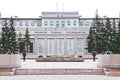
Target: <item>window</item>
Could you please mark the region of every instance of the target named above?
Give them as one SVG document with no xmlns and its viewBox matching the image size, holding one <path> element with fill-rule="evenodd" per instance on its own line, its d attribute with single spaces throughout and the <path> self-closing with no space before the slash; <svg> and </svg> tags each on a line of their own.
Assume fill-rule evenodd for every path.
<svg viewBox="0 0 120 80">
<path fill-rule="evenodd" d="M 50 21 L 50 25 L 53 26 L 53 21 Z"/>
<path fill-rule="evenodd" d="M 67 21 L 67 24 L 70 25 L 70 21 Z"/>
<path fill-rule="evenodd" d="M 73 25 L 76 25 L 76 20 L 74 20 L 73 23 Z"/>
<path fill-rule="evenodd" d="M 65 27 L 65 23 L 66 22 L 62 21 L 62 27 Z"/>
<path fill-rule="evenodd" d="M 26 20 L 25 25 L 28 26 L 28 21 L 27 22 Z"/>
<path fill-rule="evenodd" d="M 89 22 L 87 21 L 86 20 L 85 26 L 89 26 Z"/>
<path fill-rule="evenodd" d="M 56 27 L 59 27 L 59 21 L 56 21 Z"/>
<path fill-rule="evenodd" d="M 22 26 L 22 21 L 20 21 L 19 25 Z"/>
<path fill-rule="evenodd" d="M 31 26 L 34 26 L 34 21 L 32 21 L 31 24 Z"/>
<path fill-rule="evenodd" d="M 37 21 L 37 26 L 41 26 L 42 22 L 41 24 L 41 21 Z"/>
<path fill-rule="evenodd" d="M 59 15 L 56 16 L 59 17 Z"/>
<path fill-rule="evenodd" d="M 2 21 L 2 26 L 5 26 L 5 21 Z"/>
<path fill-rule="evenodd" d="M 37 26 L 40 26 L 40 22 L 37 22 Z"/>
<path fill-rule="evenodd" d="M 47 26 L 47 21 L 44 21 L 44 25 Z"/>
<path fill-rule="evenodd" d="M 83 24 L 83 21 L 80 21 L 80 26 L 83 26 L 84 22 Z"/>
<path fill-rule="evenodd" d="M 12 22 L 14 23 L 14 26 L 16 26 L 16 21 Z"/>
</svg>

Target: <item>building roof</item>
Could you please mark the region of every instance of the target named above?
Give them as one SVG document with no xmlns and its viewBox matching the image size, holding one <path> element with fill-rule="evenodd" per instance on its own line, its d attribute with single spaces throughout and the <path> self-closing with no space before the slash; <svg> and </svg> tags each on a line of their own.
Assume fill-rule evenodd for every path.
<svg viewBox="0 0 120 80">
<path fill-rule="evenodd" d="M 43 18 L 48 17 L 79 17 L 79 13 L 77 12 L 42 12 L 42 17 L 45 17 Z"/>
<path fill-rule="evenodd" d="M 73 12 L 42 12 L 42 14 L 80 14 L 76 11 L 71 11 Z"/>
</svg>

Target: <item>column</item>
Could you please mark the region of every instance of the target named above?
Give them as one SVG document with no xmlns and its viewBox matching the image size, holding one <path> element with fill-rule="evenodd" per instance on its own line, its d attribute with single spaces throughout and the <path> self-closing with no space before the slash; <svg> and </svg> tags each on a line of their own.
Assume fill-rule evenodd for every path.
<svg viewBox="0 0 120 80">
<path fill-rule="evenodd" d="M 88 50 L 85 49 L 87 46 L 86 42 L 86 38 L 84 36 L 83 43 L 83 47 L 84 51 L 83 49 L 83 54 L 86 54 Z"/>
<path fill-rule="evenodd" d="M 75 35 L 74 40 L 74 53 L 72 54 L 77 55 L 77 39 Z"/>
<path fill-rule="evenodd" d="M 35 33 L 35 46 L 34 50 L 35 54 L 39 53 L 36 51 L 38 51 L 37 40 L 37 35 Z"/>
<path fill-rule="evenodd" d="M 46 57 L 47 53 L 47 36 L 45 34 L 45 39 L 44 43 L 45 41 L 44 46 L 44 57 Z"/>
<path fill-rule="evenodd" d="M 67 53 L 67 39 L 65 35 L 64 37 L 64 55 L 68 54 Z"/>
<path fill-rule="evenodd" d="M 54 55 L 58 55 L 57 50 L 58 50 L 57 47 L 57 37 L 55 35 L 54 42 Z"/>
</svg>

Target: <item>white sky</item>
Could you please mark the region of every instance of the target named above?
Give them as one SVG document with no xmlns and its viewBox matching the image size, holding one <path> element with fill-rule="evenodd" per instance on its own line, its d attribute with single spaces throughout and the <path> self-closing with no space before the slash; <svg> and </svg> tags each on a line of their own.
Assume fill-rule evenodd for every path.
<svg viewBox="0 0 120 80">
<path fill-rule="evenodd" d="M 83 17 L 94 17 L 95 15 L 96 9 L 98 9 L 99 13 L 99 14 L 102 18 L 103 16 L 114 17 L 119 17 L 120 7 L 120 0 L 0 0 L 0 10 L 2 17 L 12 17 L 10 16 L 26 17 L 34 18 L 41 16 L 41 12 L 46 11 L 46 12 L 49 11 L 49 12 L 52 11 L 57 11 L 57 7 L 56 5 L 58 2 L 58 11 L 63 11 L 63 2 L 64 4 L 64 11 L 79 11 L 79 14 Z"/>
</svg>

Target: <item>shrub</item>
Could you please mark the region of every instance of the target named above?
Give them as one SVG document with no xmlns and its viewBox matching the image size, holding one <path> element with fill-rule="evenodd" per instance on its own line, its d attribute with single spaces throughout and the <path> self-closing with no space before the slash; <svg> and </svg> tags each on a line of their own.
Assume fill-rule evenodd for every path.
<svg viewBox="0 0 120 80">
<path fill-rule="evenodd" d="M 82 58 L 84 56 L 80 55 L 79 54 L 78 58 Z"/>
<path fill-rule="evenodd" d="M 40 55 L 38 57 L 40 58 L 44 56 Z"/>
</svg>

